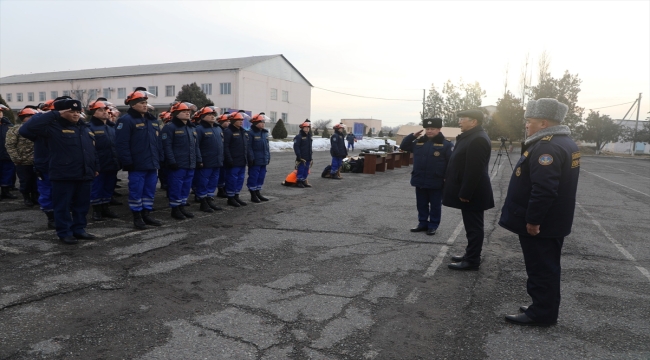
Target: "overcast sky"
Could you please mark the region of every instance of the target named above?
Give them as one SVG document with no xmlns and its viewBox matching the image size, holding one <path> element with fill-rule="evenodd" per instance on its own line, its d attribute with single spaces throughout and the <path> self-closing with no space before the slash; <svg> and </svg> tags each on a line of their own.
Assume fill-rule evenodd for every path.
<svg viewBox="0 0 650 360">
<path fill-rule="evenodd" d="M 439 88 L 449 79 L 456 83 L 478 81 L 487 94 L 482 105 L 494 105 L 503 92 L 508 67 L 508 88 L 519 94 L 519 77 L 527 52 L 531 57 L 535 74 L 537 59 L 544 50 L 550 55 L 552 76 L 559 77 L 567 70 L 583 79 L 579 105 L 588 109 L 630 103 L 598 110 L 615 118 L 621 118 L 642 91 L 641 119 L 645 119 L 650 109 L 650 1 L 588 1 L 428 2 L 318 2 L 304 1 L 300 2 L 138 1 L 0 1 L 0 76 L 29 73 L 277 54 L 282 54 L 313 84 L 311 116 L 312 120 L 371 117 L 384 120 L 384 126 L 418 122 L 423 90 L 434 84 Z M 364 99 L 327 92 L 319 88 L 366 96 L 417 101 L 395 101 Z"/>
</svg>

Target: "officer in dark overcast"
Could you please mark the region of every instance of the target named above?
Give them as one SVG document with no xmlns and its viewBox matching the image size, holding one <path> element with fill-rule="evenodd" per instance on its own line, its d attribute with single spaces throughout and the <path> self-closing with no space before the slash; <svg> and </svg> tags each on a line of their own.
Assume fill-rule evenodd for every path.
<svg viewBox="0 0 650 360">
<path fill-rule="evenodd" d="M 499 225 L 517 234 L 519 238 L 528 275 L 527 290 L 532 299 L 532 305 L 520 307 L 520 314 L 505 316 L 506 321 L 520 325 L 548 326 L 557 323 L 560 301 L 560 277 L 561 271 L 560 260 L 564 237 L 570 234 L 573 222 L 580 165 L 580 153 L 575 143 L 570 137 L 571 131 L 567 126 L 562 124 L 569 107 L 555 99 L 543 98 L 528 102 L 525 114 L 527 137 L 522 148 L 523 153 L 512 174 Z"/>
<path fill-rule="evenodd" d="M 463 111 L 458 113 L 461 134 L 457 136 L 457 140 L 445 176 L 445 186 L 443 194 L 443 205 L 461 210 L 468 243 L 464 255 L 451 257 L 454 263 L 447 265 L 451 270 L 478 270 L 480 265 L 482 248 L 484 237 L 484 211 L 494 207 L 494 200 L 488 170 L 488 165 L 491 153 L 491 141 L 482 127 L 483 113 L 477 109 Z"/>
</svg>

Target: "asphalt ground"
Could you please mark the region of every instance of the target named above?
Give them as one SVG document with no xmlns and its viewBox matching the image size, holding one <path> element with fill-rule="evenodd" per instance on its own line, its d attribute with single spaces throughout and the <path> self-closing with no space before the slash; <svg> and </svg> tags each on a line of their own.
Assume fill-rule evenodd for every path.
<svg viewBox="0 0 650 360">
<path fill-rule="evenodd" d="M 88 231 L 101 237 L 75 246 L 60 244 L 40 210 L 25 208 L 19 200 L 0 201 L 0 359 L 523 359 L 650 359 L 650 160 L 606 157 L 583 157 L 573 233 L 565 239 L 562 261 L 562 302 L 558 324 L 548 328 L 522 327 L 506 323 L 502 317 L 531 302 L 525 290 L 525 269 L 517 237 L 497 225 L 511 171 L 506 157 L 492 174 L 496 208 L 485 213 L 486 233 L 482 265 L 479 272 L 458 272 L 447 269 L 451 254 L 462 254 L 466 241 L 459 210 L 443 208 L 443 221 L 435 236 L 408 232 L 417 222 L 414 189 L 409 185 L 410 167 L 373 175 L 345 174 L 342 181 L 319 178 L 322 170 L 329 162 L 329 152 L 316 152 L 310 189 L 287 188 L 279 184 L 293 167 L 294 155 L 273 152 L 264 192 L 272 201 L 211 214 L 199 213 L 197 204 L 189 207 L 198 217 L 180 222 L 171 218 L 163 192 L 157 192 L 154 215 L 166 224 L 139 232 L 133 229 L 127 205 L 112 207 L 122 218 L 89 224 Z"/>
</svg>

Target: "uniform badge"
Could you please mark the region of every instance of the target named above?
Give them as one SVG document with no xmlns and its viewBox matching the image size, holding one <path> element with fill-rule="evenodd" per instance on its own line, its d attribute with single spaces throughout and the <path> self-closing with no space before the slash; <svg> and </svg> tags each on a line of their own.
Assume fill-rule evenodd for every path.
<svg viewBox="0 0 650 360">
<path fill-rule="evenodd" d="M 167 138 L 167 133 L 163 133 L 162 136 L 162 140 L 166 140 Z"/>
<path fill-rule="evenodd" d="M 540 156 L 538 160 L 539 164 L 543 165 L 544 166 L 549 165 L 553 163 L 553 157 L 549 154 L 544 154 Z"/>
<path fill-rule="evenodd" d="M 523 154 L 524 157 L 527 157 L 529 153 L 527 152 L 529 151 L 525 151 Z"/>
<path fill-rule="evenodd" d="M 440 152 L 438 151 L 436 151 L 432 154 L 437 157 L 438 156 L 440 156 Z"/>
<path fill-rule="evenodd" d="M 517 167 L 515 174 L 518 178 L 521 174 L 521 167 Z"/>
<path fill-rule="evenodd" d="M 123 123 L 119 123 L 117 126 L 117 130 L 119 130 L 123 128 Z"/>
</svg>

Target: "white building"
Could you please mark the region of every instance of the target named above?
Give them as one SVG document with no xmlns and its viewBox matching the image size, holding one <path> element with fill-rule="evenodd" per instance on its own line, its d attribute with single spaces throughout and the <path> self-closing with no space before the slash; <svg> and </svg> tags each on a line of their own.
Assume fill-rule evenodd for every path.
<svg viewBox="0 0 650 360">
<path fill-rule="evenodd" d="M 602 151 L 605 151 L 615 153 L 623 153 L 630 154 L 632 149 L 632 141 L 626 142 L 620 141 L 615 143 L 609 143 L 603 147 Z M 635 148 L 635 154 L 650 154 L 650 143 L 637 142 Z M 637 122 L 636 120 L 612 120 L 616 123 L 624 126 L 628 128 L 632 129 L 636 126 Z M 639 120 L 637 130 L 643 129 L 647 121 Z"/>
<path fill-rule="evenodd" d="M 106 68 L 6 76 L 0 79 L 0 93 L 10 107 L 16 112 L 26 105 L 33 105 L 64 95 L 68 95 L 86 102 L 102 96 L 118 106 L 124 107 L 124 99 L 135 87 L 144 86 L 152 93 L 157 94 L 157 98 L 150 98 L 149 102 L 159 111 L 168 109 L 183 85 L 196 82 L 213 102 L 221 108 L 251 111 L 253 113 L 265 112 L 274 121 L 280 119 L 290 123 L 299 123 L 310 117 L 311 105 L 311 83 L 282 55 L 271 55 L 240 58 Z"/>
</svg>

